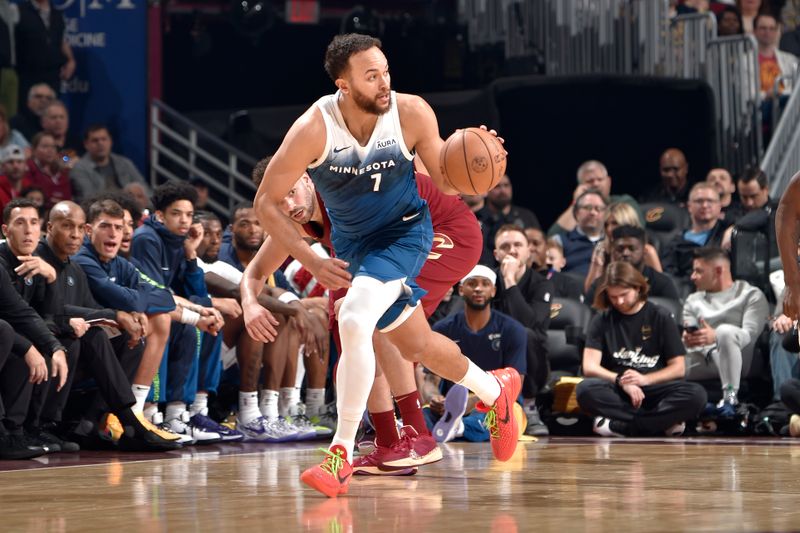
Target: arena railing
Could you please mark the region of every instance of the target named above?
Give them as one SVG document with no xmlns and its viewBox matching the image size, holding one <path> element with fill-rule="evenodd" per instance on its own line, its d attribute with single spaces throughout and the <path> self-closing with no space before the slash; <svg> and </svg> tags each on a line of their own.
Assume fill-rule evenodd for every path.
<svg viewBox="0 0 800 533">
<path fill-rule="evenodd" d="M 237 203 L 252 200 L 256 189 L 250 178 L 250 171 L 257 162 L 254 158 L 220 139 L 159 100 L 153 99 L 150 108 L 151 119 L 150 128 L 150 182 L 154 187 L 168 180 L 186 180 L 190 178 L 198 178 L 209 187 L 209 206 L 219 214 L 227 215 Z"/>
<path fill-rule="evenodd" d="M 757 45 L 753 36 L 732 36 L 717 38 L 710 42 L 707 49 L 708 59 L 705 78 L 716 95 L 715 101 L 716 107 L 717 158 L 718 164 L 736 175 L 749 166 L 757 164 L 762 154 L 762 126 L 759 69 L 757 55 Z"/>
<path fill-rule="evenodd" d="M 750 37 L 717 39 L 716 19 L 712 13 L 683 15 L 669 19 L 669 0 L 499 0 L 493 3 L 482 0 L 463 0 L 459 3 L 461 20 L 467 27 L 469 44 L 472 49 L 504 43 L 506 58 L 535 58 L 546 75 L 604 74 L 658 76 L 687 79 L 703 79 L 711 85 L 715 97 L 718 125 L 716 152 L 720 163 L 736 173 L 757 162 L 761 156 L 762 140 L 759 124 L 760 97 L 758 91 L 752 92 L 752 78 L 758 77 L 758 69 L 751 68 L 758 57 Z M 746 74 L 735 79 L 735 68 L 745 69 Z"/>
<path fill-rule="evenodd" d="M 770 197 L 775 198 L 780 197 L 792 176 L 800 169 L 800 89 L 795 85 L 781 113 L 781 117 L 773 133 L 767 150 L 761 162 L 760 166 L 770 180 Z"/>
</svg>

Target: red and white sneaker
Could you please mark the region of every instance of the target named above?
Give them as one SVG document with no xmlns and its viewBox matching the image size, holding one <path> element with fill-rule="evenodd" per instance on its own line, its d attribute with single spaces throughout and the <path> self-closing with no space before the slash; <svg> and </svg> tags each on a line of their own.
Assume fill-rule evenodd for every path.
<svg viewBox="0 0 800 533">
<path fill-rule="evenodd" d="M 482 412 L 486 412 L 485 424 L 490 433 L 490 437 L 493 454 L 498 461 L 508 461 L 515 451 L 519 436 L 518 423 L 513 411 L 513 405 L 521 392 L 521 379 L 517 371 L 512 367 L 489 371 L 498 381 L 501 388 L 501 392 L 494 405 L 490 407 L 481 402 L 477 402 L 476 409 Z"/>
<path fill-rule="evenodd" d="M 419 435 L 413 426 L 402 426 L 400 433 L 400 440 L 391 446 L 388 453 L 382 457 L 384 466 L 392 467 L 396 468 L 400 467 L 404 468 L 421 466 L 439 461 L 443 458 L 441 450 L 435 440 L 431 435 Z"/>
<path fill-rule="evenodd" d="M 355 458 L 353 462 L 353 470 L 355 475 L 374 475 L 401 476 L 414 475 L 417 471 L 416 467 L 405 468 L 403 467 L 393 467 L 385 465 L 385 458 L 393 455 L 392 449 L 389 447 L 375 445 L 370 453 Z"/>
<path fill-rule="evenodd" d="M 329 450 L 322 449 L 326 456 L 322 463 L 306 470 L 300 476 L 301 481 L 312 488 L 331 498 L 347 493 L 353 472 L 352 466 L 348 463 L 345 449 L 339 445 L 335 445 Z"/>
</svg>

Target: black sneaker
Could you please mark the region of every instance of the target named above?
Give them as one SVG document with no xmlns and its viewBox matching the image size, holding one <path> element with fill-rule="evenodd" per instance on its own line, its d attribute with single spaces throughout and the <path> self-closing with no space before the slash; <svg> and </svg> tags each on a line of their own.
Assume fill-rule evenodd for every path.
<svg viewBox="0 0 800 533">
<path fill-rule="evenodd" d="M 47 442 L 45 439 L 41 438 L 41 431 L 37 430 L 32 430 L 26 429 L 21 437 L 27 446 L 40 447 L 44 449 L 46 453 L 56 453 L 61 451 L 60 446 L 54 442 Z"/>
<path fill-rule="evenodd" d="M 19 460 L 35 458 L 45 454 L 46 450 L 41 447 L 29 445 L 23 436 L 19 435 L 12 435 L 4 434 L 0 436 L 0 460 Z"/>
<path fill-rule="evenodd" d="M 49 423 L 44 425 L 43 425 L 39 434 L 40 439 L 44 440 L 48 445 L 51 443 L 57 445 L 60 449 L 61 452 L 67 452 L 72 453 L 80 451 L 80 446 L 75 442 L 63 439 L 58 427 L 55 423 Z"/>
</svg>

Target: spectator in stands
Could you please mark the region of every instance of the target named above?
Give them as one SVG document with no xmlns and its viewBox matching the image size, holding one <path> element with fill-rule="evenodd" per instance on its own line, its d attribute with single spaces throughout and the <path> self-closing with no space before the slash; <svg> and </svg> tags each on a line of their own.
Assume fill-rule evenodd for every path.
<svg viewBox="0 0 800 533">
<path fill-rule="evenodd" d="M 594 160 L 589 160 L 580 165 L 577 171 L 577 180 L 578 184 L 573 194 L 573 203 L 584 192 L 589 189 L 598 189 L 610 204 L 621 203 L 630 205 L 638 218 L 640 225 L 644 226 L 644 219 L 637 201 L 632 197 L 626 194 L 618 195 L 611 195 L 611 189 L 612 181 L 605 166 L 601 162 Z M 570 205 L 559 217 L 548 231 L 548 236 L 551 237 L 559 233 L 574 230 L 576 222 L 573 212 L 573 205 Z"/>
<path fill-rule="evenodd" d="M 43 190 L 39 187 L 33 186 L 25 186 L 20 193 L 21 197 L 29 200 L 39 209 L 40 213 L 45 211 L 44 205 L 46 200 L 45 194 Z"/>
<path fill-rule="evenodd" d="M 773 401 L 781 401 L 781 387 L 786 381 L 800 379 L 800 360 L 797 353 L 789 351 L 784 347 L 783 343 L 785 335 L 792 335 L 797 336 L 797 331 L 793 329 L 793 320 L 783 313 L 783 292 L 779 298 L 773 317 L 770 321 L 770 364 L 773 386 Z"/>
<path fill-rule="evenodd" d="M 706 181 L 714 186 L 720 194 L 721 208 L 721 216 L 724 224 L 728 226 L 734 223 L 742 214 L 742 206 L 734 196 L 736 192 L 736 186 L 730 173 L 725 168 L 712 168 L 706 176 Z"/>
<path fill-rule="evenodd" d="M 54 316 L 60 309 L 52 287 L 56 279 L 56 272 L 48 263 L 34 253 L 41 234 L 41 223 L 38 211 L 32 203 L 23 199 L 14 199 L 4 208 L 2 231 L 6 238 L 5 242 L 0 244 L 0 265 L 5 271 L 18 293 L 45 321 L 50 329 L 54 331 Z M 64 442 L 54 434 L 43 430 L 44 416 L 55 411 L 60 411 L 49 396 L 54 381 L 35 386 L 31 400 L 31 406 L 25 421 L 26 432 L 37 445 L 45 446 L 50 451 L 78 451 L 78 446 L 73 442 Z M 59 390 L 64 387 L 69 376 L 68 365 L 75 362 L 76 356 L 66 350 L 63 357 L 54 358 L 51 363 L 53 375 L 61 377 L 55 385 Z M 63 408 L 63 402 L 67 398 L 62 398 L 60 407 Z"/>
<path fill-rule="evenodd" d="M 523 377 L 526 373 L 526 333 L 521 323 L 509 316 L 490 307 L 495 291 L 496 273 L 484 265 L 478 265 L 462 279 L 459 291 L 465 302 L 465 309 L 433 325 L 433 329 L 458 343 L 463 353 L 482 369 L 488 371 L 506 367 L 514 367 Z M 484 414 L 473 409 L 477 400 L 465 387 L 447 382 L 442 383 L 434 378 L 433 383 L 439 388 L 423 387 L 430 409 L 425 410 L 427 424 L 437 442 L 447 442 L 459 436 L 471 441 L 489 441 L 489 434 L 483 422 Z M 546 433 L 546 425 L 538 428 Z"/>
<path fill-rule="evenodd" d="M 662 297 L 680 301 L 680 295 L 673 281 L 666 275 L 646 265 L 644 255 L 646 236 L 645 232 L 641 227 L 624 225 L 616 227 L 609 238 L 611 252 L 610 257 L 610 262 L 626 262 L 632 264 L 644 277 L 649 286 L 648 295 L 652 297 Z M 591 284 L 585 295 L 585 301 L 593 302 L 598 285 L 602 279 L 602 275 L 596 278 Z"/>
<path fill-rule="evenodd" d="M 59 391 L 51 382 L 48 402 L 42 416 L 42 428 L 51 434 L 60 435 L 56 426 L 77 373 L 93 378 L 99 391 L 82 417 L 89 427 L 98 428 L 102 416 L 110 410 L 104 421 L 105 431 L 125 449 L 163 451 L 177 448 L 178 444 L 164 439 L 144 425 L 141 413 L 135 415 L 130 408 L 135 402 L 130 381 L 141 360 L 148 323 L 145 314 L 99 307 L 90 293 L 85 272 L 69 258 L 78 252 L 83 240 L 85 221 L 83 210 L 73 202 L 59 202 L 50 212 L 46 239 L 38 244 L 37 252 L 56 272 L 53 292 L 60 306 L 54 319 L 55 333 L 71 355 L 68 360 L 72 365 L 67 383 Z M 104 330 L 87 322 L 93 319 L 108 319 L 123 333 L 111 341 Z M 91 430 L 79 425 L 83 437 L 96 437 Z M 131 426 L 127 433 L 122 426 Z"/>
<path fill-rule="evenodd" d="M 207 184 L 200 178 L 195 176 L 189 179 L 189 184 L 193 186 L 197 193 L 197 201 L 196 208 L 202 210 L 208 210 L 209 189 Z"/>
<path fill-rule="evenodd" d="M 72 199 L 72 187 L 67 168 L 63 167 L 58 156 L 57 146 L 51 134 L 40 132 L 33 137 L 32 143 L 33 151 L 32 156 L 28 161 L 28 170 L 24 179 L 25 186 L 34 186 L 42 189 L 45 197 L 44 206 L 48 209 L 58 202 Z"/>
<path fill-rule="evenodd" d="M 59 100 L 49 103 L 41 117 L 42 131 L 51 135 L 55 143 L 58 154 L 65 166 L 71 169 L 78 161 L 78 157 L 83 151 L 83 146 L 78 136 L 72 133 L 69 129 L 69 114 L 65 104 Z"/>
<path fill-rule="evenodd" d="M 721 246 L 725 230 L 725 226 L 720 219 L 721 207 L 719 194 L 714 186 L 706 182 L 699 182 L 692 187 L 689 197 L 688 208 L 690 219 L 690 227 L 665 245 L 661 253 L 662 263 L 665 271 L 679 278 L 688 278 L 691 274 L 695 248 L 707 246 Z"/>
<path fill-rule="evenodd" d="M 481 264 L 494 265 L 493 251 L 494 237 L 500 227 L 507 224 L 513 224 L 525 228 L 531 227 L 542 228 L 535 214 L 526 208 L 512 204 L 513 191 L 511 181 L 508 175 L 504 175 L 493 189 L 487 193 L 485 206 L 474 213 L 481 224 L 484 238 L 484 249 L 480 260 Z"/>
<path fill-rule="evenodd" d="M 1 152 L 2 154 L 2 175 L 0 175 L 0 210 L 12 199 L 22 196 L 23 184 L 23 180 L 27 169 L 26 158 L 23 151 L 19 146 L 11 145 Z"/>
<path fill-rule="evenodd" d="M 723 396 L 717 407 L 720 416 L 730 417 L 735 414 L 741 378 L 748 373 L 752 359 L 754 346 L 766 323 L 769 310 L 766 298 L 760 290 L 741 280 L 734 281 L 731 274 L 729 257 L 720 247 L 707 247 L 696 250 L 691 278 L 698 290 L 687 297 L 683 310 L 683 341 L 687 349 L 687 379 L 696 380 L 720 378 Z"/>
<path fill-rule="evenodd" d="M 0 80 L 4 80 L 0 85 L 0 103 L 10 115 L 16 114 L 18 102 L 18 79 L 16 71 L 15 27 L 19 19 L 19 13 L 17 5 L 7 0 L 0 2 Z"/>
<path fill-rule="evenodd" d="M 151 206 L 146 184 L 138 182 L 131 182 L 123 187 L 123 191 L 131 196 L 136 202 L 140 210 L 144 216 L 149 214 Z"/>
<path fill-rule="evenodd" d="M 754 34 L 755 20 L 756 16 L 761 12 L 762 0 L 736 0 L 736 6 L 741 14 L 744 33 L 749 34 Z"/>
<path fill-rule="evenodd" d="M 10 122 L 11 128 L 20 132 L 27 140 L 31 140 L 35 134 L 42 130 L 41 122 L 41 118 L 48 105 L 56 100 L 56 93 L 50 86 L 44 83 L 38 83 L 29 88 L 27 95 L 27 104 L 19 107 L 17 114 L 11 117 Z M 26 94 L 20 91 L 20 95 Z"/>
<path fill-rule="evenodd" d="M 660 158 L 659 165 L 661 177 L 661 182 L 658 187 L 645 194 L 641 201 L 646 202 L 659 202 L 676 204 L 680 206 L 685 206 L 689 190 L 687 182 L 688 171 L 689 167 L 683 152 L 676 148 L 669 148 L 663 152 Z"/>
<path fill-rule="evenodd" d="M 0 149 L 4 149 L 10 146 L 17 146 L 23 149 L 29 150 L 30 145 L 27 139 L 18 131 L 10 126 L 6 112 L 4 108 L 0 105 Z"/>
<path fill-rule="evenodd" d="M 15 44 L 20 95 L 27 95 L 30 88 L 37 83 L 47 83 L 54 91 L 59 92 L 61 88 L 61 80 L 67 80 L 72 77 L 76 66 L 70 46 L 64 35 L 65 27 L 64 18 L 61 11 L 53 7 L 49 0 L 31 0 L 19 3 L 19 21 L 15 29 Z"/>
<path fill-rule="evenodd" d="M 553 283 L 540 274 L 527 267 L 529 249 L 523 228 L 512 225 L 503 225 L 498 231 L 495 237 L 495 247 L 494 254 L 499 266 L 496 270 L 497 276 L 492 302 L 494 308 L 516 319 L 527 329 L 527 378 L 524 382 L 522 391 L 528 420 L 528 433 L 532 435 L 547 435 L 547 429 L 542 422 L 537 411 L 535 401 L 536 394 L 546 385 L 549 375 L 546 344 L 548 327 L 550 322 L 550 305 L 554 289 Z"/>
<path fill-rule="evenodd" d="M 617 203 L 609 206 L 609 212 L 604 224 L 605 238 L 596 245 L 593 251 L 590 268 L 584 282 L 584 291 L 588 291 L 593 282 L 604 274 L 605 267 L 610 261 L 610 248 L 612 241 L 612 233 L 616 228 L 624 225 L 628 226 L 643 227 L 636 213 L 629 204 Z M 655 247 L 645 241 L 643 256 L 644 263 L 654 271 L 662 272 L 662 266 Z M 591 302 L 594 299 L 587 299 Z"/>
<path fill-rule="evenodd" d="M 546 258 L 547 240 L 545 235 L 540 228 L 526 228 L 524 232 L 527 239 L 529 250 L 529 255 L 527 263 L 527 267 L 539 271 L 546 269 Z"/>
<path fill-rule="evenodd" d="M 778 202 L 770 198 L 768 179 L 765 173 L 758 168 L 752 168 L 745 171 L 737 183 L 742 210 L 742 214 L 735 222 L 736 227 L 749 229 L 761 232 L 773 243 L 771 247 L 774 251 L 778 251 L 775 242 L 775 217 L 777 210 Z M 723 248 L 730 249 L 733 226 L 727 229 L 723 238 Z"/>
<path fill-rule="evenodd" d="M 758 44 L 758 55 L 762 98 L 778 95 L 788 94 L 791 90 L 793 77 L 798 64 L 798 57 L 778 49 L 778 45 L 780 38 L 780 25 L 778 21 L 773 15 L 766 13 L 761 13 L 754 18 L 754 35 Z M 776 81 L 783 76 L 783 78 L 776 87 Z"/>
<path fill-rule="evenodd" d="M 85 155 L 76 162 L 70 173 L 74 191 L 74 197 L 81 202 L 91 195 L 103 190 L 110 191 L 120 190 L 130 183 L 138 183 L 146 187 L 145 180 L 131 160 L 123 156 L 112 152 L 113 140 L 109 131 L 105 125 L 91 125 L 85 132 L 83 145 L 86 151 Z"/>
<path fill-rule="evenodd" d="M 530 253 L 535 256 L 535 260 L 528 259 L 532 269 L 552 282 L 554 287 L 553 297 L 571 298 L 582 301 L 584 291 L 582 281 L 579 276 L 561 273 L 561 269 L 566 265 L 561 245 L 551 239 L 544 240 L 544 234 L 540 229 L 531 229 L 524 230 L 529 242 Z M 543 245 L 539 245 L 535 240 L 536 246 L 532 246 L 532 237 L 542 239 Z"/>
<path fill-rule="evenodd" d="M 744 33 L 742 15 L 736 7 L 732 5 L 726 5 L 716 14 L 717 22 L 717 33 L 719 37 L 736 35 L 740 35 Z"/>
<path fill-rule="evenodd" d="M 193 222 L 195 190 L 185 182 L 168 182 L 154 189 L 153 203 L 156 210 L 153 217 L 148 218 L 134 233 L 132 255 L 138 262 L 139 271 L 163 287 L 171 288 L 181 305 L 197 313 L 198 325 L 200 317 L 211 317 L 213 322 L 204 326 L 202 331 L 215 337 L 225 323 L 220 313 L 212 307 L 202 271 L 197 264 L 197 249 L 202 239 L 202 224 Z M 241 439 L 241 434 L 221 426 L 207 416 L 208 394 L 216 392 L 220 372 L 219 361 L 220 354 L 219 343 L 204 352 L 198 353 L 197 330 L 191 322 L 172 325 L 167 365 L 162 361 L 161 369 L 166 377 L 166 397 L 167 405 L 164 421 L 173 431 L 194 440 L 210 442 Z"/>
<path fill-rule="evenodd" d="M 573 215 L 577 222 L 576 228 L 568 232 L 561 233 L 553 237 L 562 247 L 566 263 L 563 271 L 585 275 L 588 273 L 594 246 L 604 238 L 604 224 L 607 212 L 608 202 L 605 196 L 597 189 L 588 189 L 577 198 L 573 206 Z"/>
<path fill-rule="evenodd" d="M 594 317 L 589 327 L 583 357 L 583 372 L 586 377 L 577 387 L 576 394 L 579 407 L 596 417 L 593 431 L 603 436 L 681 435 L 685 429 L 685 421 L 695 418 L 706 404 L 706 391 L 697 384 L 684 381 L 685 363 L 685 351 L 677 325 L 668 311 L 647 302 L 648 285 L 640 271 L 627 262 L 611 262 L 599 286 L 593 305 L 601 311 Z"/>
<path fill-rule="evenodd" d="M 467 205 L 473 213 L 477 213 L 483 209 L 485 205 L 485 195 L 472 195 L 460 194 L 461 198 Z"/>
</svg>

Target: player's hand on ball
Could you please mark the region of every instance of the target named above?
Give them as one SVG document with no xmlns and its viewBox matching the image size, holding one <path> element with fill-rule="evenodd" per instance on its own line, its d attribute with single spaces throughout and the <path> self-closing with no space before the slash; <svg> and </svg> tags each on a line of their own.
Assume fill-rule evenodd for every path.
<svg viewBox="0 0 800 533">
<path fill-rule="evenodd" d="M 496 137 L 501 144 L 504 144 L 504 138 L 500 137 L 495 129 L 490 129 L 485 125 L 481 124 L 479 127 L 483 130 L 488 132 Z"/>
</svg>

